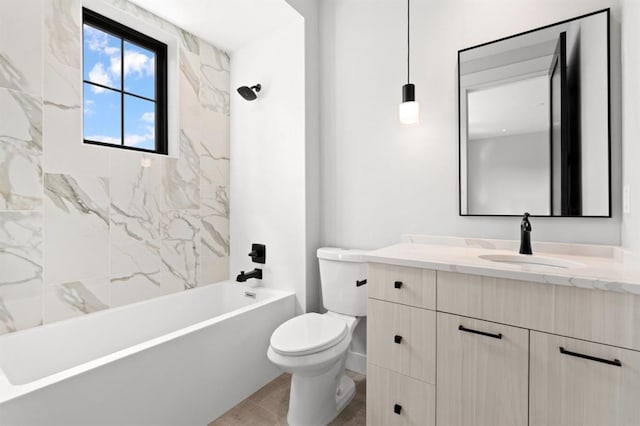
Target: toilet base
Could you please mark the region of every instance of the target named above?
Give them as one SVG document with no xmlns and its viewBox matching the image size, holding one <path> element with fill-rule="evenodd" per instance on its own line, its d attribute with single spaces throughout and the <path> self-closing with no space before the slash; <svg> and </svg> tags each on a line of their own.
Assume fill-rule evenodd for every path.
<svg viewBox="0 0 640 426">
<path fill-rule="evenodd" d="M 337 363 L 330 371 L 320 376 L 304 376 L 293 374 L 291 381 L 291 388 L 287 421 L 290 426 L 315 426 L 329 424 L 345 408 L 355 395 L 355 384 L 353 380 L 344 374 L 344 363 Z"/>
<path fill-rule="evenodd" d="M 355 395 L 356 391 L 355 386 L 355 382 L 349 377 L 345 373 L 341 379 L 340 384 L 336 393 L 336 407 L 337 411 L 336 416 L 349 404 Z"/>
</svg>

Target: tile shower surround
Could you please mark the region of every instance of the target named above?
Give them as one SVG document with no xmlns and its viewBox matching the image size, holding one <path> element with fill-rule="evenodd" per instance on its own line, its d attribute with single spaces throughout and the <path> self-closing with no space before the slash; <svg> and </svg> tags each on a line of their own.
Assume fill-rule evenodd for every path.
<svg viewBox="0 0 640 426">
<path fill-rule="evenodd" d="M 180 134 L 178 158 L 82 144 L 81 0 L 0 0 L 0 189 L 0 334 L 6 333 L 228 279 L 229 233 L 229 54 L 124 0 L 111 0 L 107 2 L 176 36 L 179 41 L 179 90 Z M 143 157 L 150 160 L 150 167 L 141 167 Z"/>
</svg>

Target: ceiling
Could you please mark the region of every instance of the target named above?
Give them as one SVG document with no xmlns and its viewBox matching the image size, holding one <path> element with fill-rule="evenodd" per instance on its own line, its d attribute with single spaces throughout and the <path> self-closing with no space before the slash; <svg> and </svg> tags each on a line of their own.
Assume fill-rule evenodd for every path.
<svg viewBox="0 0 640 426">
<path fill-rule="evenodd" d="M 285 0 L 137 0 L 130 0 L 135 4 L 184 29 L 226 51 L 231 52 L 241 47 L 246 43 L 281 26 L 285 25 L 299 15 Z"/>
</svg>

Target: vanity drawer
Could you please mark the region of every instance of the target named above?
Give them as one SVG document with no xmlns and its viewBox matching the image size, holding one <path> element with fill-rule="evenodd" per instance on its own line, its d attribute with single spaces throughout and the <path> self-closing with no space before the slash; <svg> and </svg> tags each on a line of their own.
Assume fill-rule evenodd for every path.
<svg viewBox="0 0 640 426">
<path fill-rule="evenodd" d="M 633 349 L 640 350 L 640 296 L 612 291 L 584 289 L 563 285 L 556 285 L 439 271 L 437 275 L 437 310 L 441 311 L 481 319 L 612 345 Z"/>
<path fill-rule="evenodd" d="M 368 297 L 383 300 L 429 309 L 435 309 L 436 301 L 436 272 L 428 269 L 415 268 L 373 263 L 369 263 L 368 270 Z"/>
<path fill-rule="evenodd" d="M 538 332 L 531 332 L 530 377 L 530 425 L 627 425 L 638 424 L 640 419 L 640 352 Z"/>
<path fill-rule="evenodd" d="M 436 336 L 436 313 L 432 311 L 373 299 L 368 299 L 367 347 L 368 360 L 372 363 L 426 382 L 435 384 Z"/>
<path fill-rule="evenodd" d="M 367 413 L 366 417 L 368 425 L 374 426 L 411 425 L 430 426 L 435 425 L 435 386 L 397 373 L 369 363 L 367 367 L 367 394 L 366 401 Z"/>
</svg>

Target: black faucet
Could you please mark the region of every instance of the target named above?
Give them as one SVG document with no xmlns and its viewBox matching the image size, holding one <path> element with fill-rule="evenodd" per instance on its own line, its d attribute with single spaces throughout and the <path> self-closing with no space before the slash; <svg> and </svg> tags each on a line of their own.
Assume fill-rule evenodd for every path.
<svg viewBox="0 0 640 426">
<path fill-rule="evenodd" d="M 519 253 L 527 255 L 532 255 L 531 240 L 531 232 L 532 228 L 529 219 L 530 214 L 525 211 L 521 224 L 521 241 Z"/>
<path fill-rule="evenodd" d="M 262 279 L 262 269 L 256 268 L 254 270 L 247 273 L 243 271 L 236 277 L 236 281 L 239 282 L 245 282 L 249 279 L 254 278 L 258 279 Z"/>
</svg>

